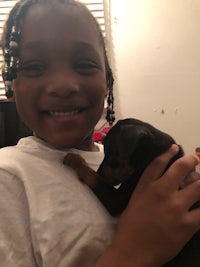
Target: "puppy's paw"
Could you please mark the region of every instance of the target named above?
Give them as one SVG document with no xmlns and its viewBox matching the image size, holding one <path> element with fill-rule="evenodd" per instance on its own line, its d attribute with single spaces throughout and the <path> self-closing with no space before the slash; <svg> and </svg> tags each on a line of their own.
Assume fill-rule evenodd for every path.
<svg viewBox="0 0 200 267">
<path fill-rule="evenodd" d="M 68 153 L 64 158 L 63 163 L 68 166 L 75 170 L 76 173 L 80 181 L 81 181 L 88 185 L 89 187 L 93 188 L 93 187 L 96 183 L 98 179 L 98 176 L 96 172 L 89 167 L 84 159 L 80 155 L 72 153 Z"/>
</svg>

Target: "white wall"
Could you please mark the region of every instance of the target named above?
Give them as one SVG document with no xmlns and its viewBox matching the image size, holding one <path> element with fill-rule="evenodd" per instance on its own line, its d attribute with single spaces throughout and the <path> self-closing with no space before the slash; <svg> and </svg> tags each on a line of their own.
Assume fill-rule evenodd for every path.
<svg viewBox="0 0 200 267">
<path fill-rule="evenodd" d="M 200 37 L 200 0 L 111 0 L 111 10 L 112 32 L 114 51 L 114 56 L 111 63 L 114 69 L 116 79 L 115 90 L 115 106 L 117 119 L 129 117 L 135 117 L 147 121 L 162 130 L 167 132 L 173 136 L 177 142 L 182 144 L 187 153 L 193 152 L 196 147 L 200 145 Z"/>
</svg>

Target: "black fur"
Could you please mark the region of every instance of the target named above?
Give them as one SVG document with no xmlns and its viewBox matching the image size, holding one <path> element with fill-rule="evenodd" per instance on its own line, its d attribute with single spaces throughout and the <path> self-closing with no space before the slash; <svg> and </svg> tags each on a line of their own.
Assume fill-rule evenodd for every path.
<svg viewBox="0 0 200 267">
<path fill-rule="evenodd" d="M 103 161 L 98 170 L 98 174 L 102 177 L 101 178 L 93 189 L 110 212 L 113 215 L 117 215 L 121 213 L 126 206 L 137 183 L 144 170 L 147 166 L 154 158 L 167 150 L 176 141 L 169 135 L 160 131 L 151 125 L 142 121 L 131 118 L 131 119 L 120 120 L 116 124 L 108 133 L 104 141 L 104 148 L 105 156 Z M 123 182 L 121 186 L 117 189 L 113 188 L 112 198 L 110 193 L 102 196 L 102 190 L 99 190 L 99 186 L 104 188 L 104 192 L 106 184 L 102 184 L 102 180 L 107 184 L 107 183 L 115 185 L 118 183 Z M 169 165 L 184 154 L 183 150 L 180 145 L 180 149 L 178 153 L 171 161 Z M 114 181 L 111 181 L 111 176 Z"/>
</svg>

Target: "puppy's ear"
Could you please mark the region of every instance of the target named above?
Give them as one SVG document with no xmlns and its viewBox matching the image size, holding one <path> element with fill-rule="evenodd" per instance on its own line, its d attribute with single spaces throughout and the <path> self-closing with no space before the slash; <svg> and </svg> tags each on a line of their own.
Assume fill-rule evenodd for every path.
<svg viewBox="0 0 200 267">
<path fill-rule="evenodd" d="M 146 129 L 145 128 L 138 125 L 123 125 L 120 129 L 119 140 L 118 145 L 119 143 L 119 155 L 123 157 L 127 157 L 129 158 L 135 151 L 141 139 L 148 135 L 148 133 Z"/>
</svg>

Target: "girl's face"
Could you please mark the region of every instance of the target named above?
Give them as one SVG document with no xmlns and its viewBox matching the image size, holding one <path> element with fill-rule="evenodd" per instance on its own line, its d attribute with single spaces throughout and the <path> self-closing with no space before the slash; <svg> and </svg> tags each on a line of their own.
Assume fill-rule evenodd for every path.
<svg viewBox="0 0 200 267">
<path fill-rule="evenodd" d="M 93 150 L 93 130 L 103 111 L 104 101 L 107 92 L 105 68 L 105 60 L 102 46 L 100 43 L 97 31 L 95 26 L 84 12 L 80 12 L 77 8 L 65 8 L 59 5 L 53 8 L 36 5 L 27 13 L 21 31 L 21 38 L 19 56 L 20 61 L 19 68 L 18 77 L 13 83 L 15 97 L 18 110 L 23 120 L 35 133 L 40 138 L 59 148 L 68 148 L 72 147 L 84 150 Z"/>
</svg>

